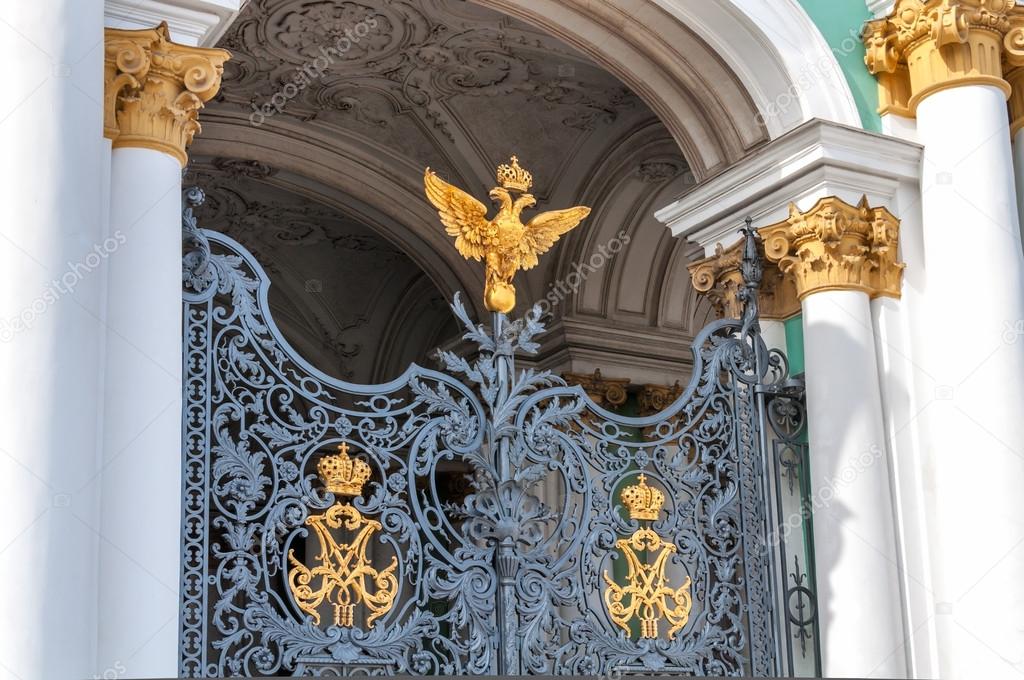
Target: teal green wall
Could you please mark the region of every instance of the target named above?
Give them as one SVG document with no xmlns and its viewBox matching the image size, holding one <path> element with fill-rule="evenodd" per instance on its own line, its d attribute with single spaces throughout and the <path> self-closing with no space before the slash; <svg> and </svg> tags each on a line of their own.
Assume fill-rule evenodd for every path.
<svg viewBox="0 0 1024 680">
<path fill-rule="evenodd" d="M 798 315 L 784 321 L 786 341 L 786 355 L 789 362 L 790 375 L 794 376 L 804 372 L 804 345 L 803 336 L 802 315 Z"/>
<path fill-rule="evenodd" d="M 869 72 L 864 64 L 865 50 L 860 38 L 860 32 L 865 22 L 872 18 L 864 0 L 798 0 L 826 39 L 845 75 L 854 97 L 864 128 L 871 131 L 881 132 L 881 122 L 877 111 L 879 106 L 877 81 Z"/>
</svg>

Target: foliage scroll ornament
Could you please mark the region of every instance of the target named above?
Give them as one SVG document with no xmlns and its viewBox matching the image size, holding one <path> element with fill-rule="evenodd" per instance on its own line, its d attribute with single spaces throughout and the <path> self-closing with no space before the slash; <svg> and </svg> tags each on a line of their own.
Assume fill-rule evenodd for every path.
<svg viewBox="0 0 1024 680">
<path fill-rule="evenodd" d="M 762 390 L 787 378 L 785 359 L 761 341 L 755 304 L 760 268 L 755 247 L 746 248 L 744 318 L 715 321 L 694 340 L 693 378 L 665 409 L 641 418 L 614 414 L 548 371 L 515 367 L 515 355 L 536 353 L 543 326 L 536 309 L 515 321 L 495 312 L 489 327 L 473 320 L 457 294 L 451 305 L 476 356 L 439 351 L 440 371 L 413 365 L 389 384 L 359 385 L 331 378 L 311 366 L 288 345 L 266 310 L 270 281 L 256 260 L 230 237 L 198 228 L 192 210 L 203 195 L 187 193 L 184 220 L 184 501 L 180 672 L 181 676 L 407 674 L 607 674 L 657 671 L 697 675 L 786 674 L 776 555 L 770 537 Z M 672 581 L 671 632 L 647 628 L 648 636 L 628 635 L 604 602 L 604 587 L 629 583 L 627 563 L 616 542 L 635 534 L 664 548 L 655 568 Z M 664 507 L 652 520 L 631 516 L 620 491 L 641 476 L 662 494 Z M 325 544 L 368 577 L 356 588 L 334 561 L 323 574 L 336 588 L 316 605 L 324 581 L 312 578 Z M 340 447 L 357 458 L 326 458 L 323 453 Z"/>
</svg>

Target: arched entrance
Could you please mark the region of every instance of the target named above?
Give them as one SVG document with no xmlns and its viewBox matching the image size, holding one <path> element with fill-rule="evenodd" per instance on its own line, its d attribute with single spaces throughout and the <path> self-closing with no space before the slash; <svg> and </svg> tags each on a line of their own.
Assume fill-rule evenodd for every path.
<svg viewBox="0 0 1024 680">
<path fill-rule="evenodd" d="M 787 599 L 805 602 L 806 584 L 789 588 L 787 565 L 770 542 L 773 499 L 782 485 L 765 481 L 762 457 L 770 432 L 764 387 L 780 378 L 751 319 L 707 326 L 710 308 L 695 295 L 685 267 L 695 250 L 668 235 L 653 218 L 654 209 L 751 152 L 815 108 L 814 96 L 791 92 L 799 106 L 772 106 L 793 62 L 769 49 L 716 54 L 716 31 L 726 10 L 753 32 L 753 20 L 741 7 L 716 4 L 706 12 L 652 4 L 632 15 L 616 4 L 464 3 L 435 0 L 403 0 L 375 8 L 347 2 L 272 1 L 251 4 L 222 42 L 235 54 L 218 101 L 208 106 L 188 179 L 206 185 L 211 202 L 195 209 L 202 226 L 227 233 L 207 236 L 199 251 L 218 264 L 195 275 L 186 299 L 196 357 L 222 357 L 197 366 L 186 443 L 187 507 L 200 534 L 187 537 L 185 582 L 211 567 L 217 572 L 216 594 L 193 583 L 183 626 L 183 673 L 366 671 L 435 673 L 644 671 L 664 665 L 697 675 L 793 672 Z M 464 321 L 479 363 L 464 364 L 449 354 L 441 373 L 405 367 L 454 335 L 444 299 L 482 288 L 481 271 L 456 255 L 420 189 L 424 165 L 471 191 L 492 185 L 493 162 L 515 152 L 530 166 L 541 206 L 589 205 L 592 216 L 535 270 L 517 279 L 523 310 L 559 289 L 549 330 L 525 365 L 565 375 L 537 374 L 518 387 L 510 381 L 513 348 L 526 349 L 536 331 L 522 322 L 506 337 L 501 316 L 476 335 L 471 319 L 487 319 L 477 294 L 468 296 Z M 630 600 L 662 614 L 620 611 L 627 581 L 644 578 L 647 556 L 665 548 L 658 577 L 674 584 L 670 604 L 651 593 Z M 317 575 L 348 579 L 325 554 L 361 563 L 376 586 L 315 588 Z M 372 494 L 349 504 L 331 465 L 355 474 L 350 449 L 362 457 Z M 659 520 L 627 508 L 636 493 L 669 501 L 669 525 L 636 525 Z M 335 536 L 343 515 L 386 546 Z M 237 396 L 247 372 L 267 377 L 246 396 Z M 211 526 L 231 545 L 230 555 L 212 550 Z M 261 536 L 258 551 L 242 540 L 238 532 Z M 608 397 L 617 385 L 628 399 Z"/>
</svg>

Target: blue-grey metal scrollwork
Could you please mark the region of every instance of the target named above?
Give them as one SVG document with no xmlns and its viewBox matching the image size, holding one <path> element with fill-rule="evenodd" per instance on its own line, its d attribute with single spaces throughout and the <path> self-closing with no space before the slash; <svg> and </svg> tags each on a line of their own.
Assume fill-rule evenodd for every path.
<svg viewBox="0 0 1024 680">
<path fill-rule="evenodd" d="M 390 384 L 364 386 L 332 379 L 309 365 L 285 341 L 267 311 L 268 278 L 249 252 L 227 236 L 199 229 L 191 209 L 203 199 L 199 191 L 188 193 L 184 222 L 184 497 L 181 644 L 181 676 L 295 674 L 592 674 L 660 671 L 700 675 L 775 675 L 795 672 L 788 640 L 809 643 L 793 631 L 812 626 L 813 589 L 799 562 L 789 587 L 774 534 L 772 500 L 793 461 L 768 455 L 780 406 L 767 397 L 787 381 L 785 360 L 765 347 L 759 332 L 755 299 L 761 272 L 752 230 L 745 232 L 753 253 L 744 264 L 748 313 L 740 320 L 714 321 L 694 341 L 694 377 L 680 397 L 663 412 L 642 419 L 616 415 L 549 372 L 515 368 L 515 354 L 535 352 L 543 325 L 534 311 L 515 321 L 495 313 L 489 327 L 473 322 L 457 295 L 451 306 L 477 351 L 473 360 L 442 351 L 443 372 L 413 366 Z M 324 617 L 309 565 L 319 559 L 320 571 L 349 598 Z M 357 469 L 346 454 L 318 467 L 338 446 L 369 467 Z M 642 587 L 636 574 L 657 570 L 660 586 Z M 645 551 L 630 544 L 659 547 L 659 563 Z M 301 563 L 302 590 L 288 573 Z M 368 526 L 357 542 L 341 535 Z"/>
</svg>

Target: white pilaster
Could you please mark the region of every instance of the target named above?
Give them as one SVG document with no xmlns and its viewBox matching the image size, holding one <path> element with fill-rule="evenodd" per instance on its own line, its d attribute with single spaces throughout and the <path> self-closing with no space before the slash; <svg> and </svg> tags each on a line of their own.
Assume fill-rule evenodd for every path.
<svg viewBox="0 0 1024 680">
<path fill-rule="evenodd" d="M 103 281 L 110 252 L 104 252 L 105 166 L 110 147 L 102 135 L 102 2 L 95 0 L 53 0 L 49 2 L 0 2 L 0 59 L 9 68 L 0 105 L 0 187 L 5 211 L 0 226 L 0 404 L 4 417 L 0 441 L 0 678 L 47 680 L 90 677 L 105 671 L 95 652 L 98 442 L 103 328 Z"/>
<path fill-rule="evenodd" d="M 933 377 L 933 399 L 924 414 L 928 435 L 926 464 L 931 473 L 929 482 L 935 606 L 941 676 L 954 678 L 1007 677 L 1024 671 L 1024 516 L 1024 370 L 1024 341 L 1017 325 L 1024 320 L 1024 271 L 1004 92 L 988 85 L 965 85 L 933 93 L 918 105 L 918 134 L 925 147 L 923 178 L 923 243 L 926 272 L 927 369 Z"/>
<path fill-rule="evenodd" d="M 824 677 L 906 677 L 906 662 L 901 645 L 903 633 L 898 550 L 894 533 L 893 506 L 872 319 L 868 295 L 860 291 L 829 290 L 810 294 L 802 301 L 814 538 Z"/>
</svg>

